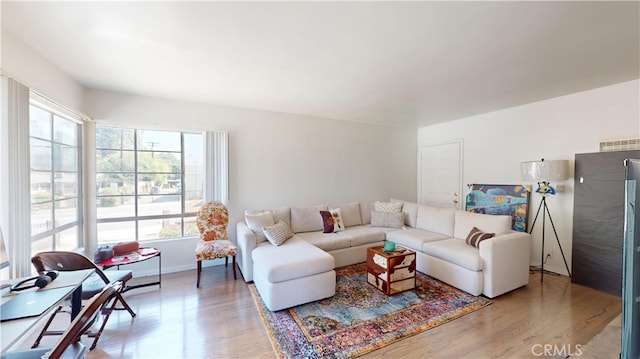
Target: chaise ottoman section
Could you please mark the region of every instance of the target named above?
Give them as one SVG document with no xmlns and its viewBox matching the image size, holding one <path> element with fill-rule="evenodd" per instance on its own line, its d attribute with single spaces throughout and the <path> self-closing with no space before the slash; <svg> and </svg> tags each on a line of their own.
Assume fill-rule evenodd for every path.
<svg viewBox="0 0 640 359">
<path fill-rule="evenodd" d="M 252 251 L 254 283 L 266 306 L 272 311 L 280 310 L 309 302 L 326 298 L 335 295 L 335 288 L 336 278 L 334 268 L 335 264 L 333 256 L 295 235 L 280 246 L 266 245 L 259 246 Z"/>
</svg>

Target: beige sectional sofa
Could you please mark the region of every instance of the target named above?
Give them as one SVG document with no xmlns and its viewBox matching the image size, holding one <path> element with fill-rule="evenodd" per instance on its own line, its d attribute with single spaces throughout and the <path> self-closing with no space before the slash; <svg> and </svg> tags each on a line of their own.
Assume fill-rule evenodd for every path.
<svg viewBox="0 0 640 359">
<path fill-rule="evenodd" d="M 404 221 L 399 227 L 384 227 L 371 225 L 371 215 L 374 205 L 354 202 L 340 204 L 284 207 L 270 210 L 247 211 L 247 216 L 271 213 L 273 223 L 284 222 L 291 230 L 294 235 L 279 246 L 270 244 L 253 222 L 254 231 L 248 226 L 249 220 L 237 223 L 238 265 L 246 282 L 253 281 L 269 309 L 278 310 L 335 295 L 335 274 L 333 268 L 364 262 L 366 258 L 366 247 L 383 245 L 385 239 L 416 251 L 418 270 L 474 295 L 483 294 L 488 297 L 494 297 L 527 284 L 529 276 L 530 235 L 526 233 L 511 231 L 511 217 L 479 214 L 445 208 L 440 208 L 404 201 L 391 200 L 401 202 Z M 323 233 L 323 223 L 320 211 L 340 208 L 345 230 L 334 233 Z M 495 233 L 495 237 L 482 241 L 478 248 L 466 243 L 465 238 L 474 227 L 486 232 Z"/>
</svg>

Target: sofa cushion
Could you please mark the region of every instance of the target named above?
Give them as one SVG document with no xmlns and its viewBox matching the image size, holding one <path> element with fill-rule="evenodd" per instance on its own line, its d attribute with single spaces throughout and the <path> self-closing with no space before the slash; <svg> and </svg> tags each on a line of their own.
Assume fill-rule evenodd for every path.
<svg viewBox="0 0 640 359">
<path fill-rule="evenodd" d="M 481 240 L 482 241 L 491 238 L 495 237 L 495 233 L 490 233 L 484 232 L 480 230 L 476 227 L 473 227 L 473 228 L 466 238 L 465 242 L 470 245 L 475 246 L 473 247 L 479 248 Z"/>
<path fill-rule="evenodd" d="M 402 203 L 402 211 L 405 215 L 405 224 L 411 227 L 415 228 L 417 219 L 418 207 L 418 203 L 410 202 L 394 199 L 392 197 L 391 202 L 398 202 Z"/>
<path fill-rule="evenodd" d="M 274 219 L 274 223 L 276 223 L 281 220 L 286 223 L 290 228 L 291 226 L 291 220 L 290 216 L 291 210 L 290 212 L 290 207 L 281 207 L 279 208 L 271 209 Z"/>
<path fill-rule="evenodd" d="M 245 222 L 247 225 L 256 236 L 256 241 L 259 243 L 267 240 L 263 232 L 262 228 L 273 225 L 277 222 L 274 221 L 273 212 L 266 210 L 257 211 L 245 210 Z"/>
<path fill-rule="evenodd" d="M 374 210 L 374 204 L 372 203 L 361 203 L 360 206 L 360 210 L 362 218 L 362 225 L 366 225 L 371 223 L 371 217 L 370 215 L 372 210 Z"/>
<path fill-rule="evenodd" d="M 297 236 L 311 244 L 323 250 L 328 251 L 336 250 L 338 249 L 349 248 L 351 245 L 349 237 L 344 235 L 345 232 L 329 233 L 323 233 L 320 231 L 315 232 L 308 232 L 300 233 L 296 234 Z"/>
<path fill-rule="evenodd" d="M 322 218 L 323 226 L 323 233 L 333 233 L 345 230 L 345 226 L 342 217 L 340 208 L 327 211 L 319 211 Z"/>
<path fill-rule="evenodd" d="M 323 205 L 291 207 L 291 228 L 294 233 L 310 232 L 323 230 L 322 218 L 318 212 L 327 210 L 327 205 Z"/>
<path fill-rule="evenodd" d="M 284 243 L 288 239 L 294 236 L 289 227 L 284 221 L 280 220 L 279 222 L 273 225 L 263 227 L 264 235 L 269 242 L 275 246 L 279 246 Z"/>
<path fill-rule="evenodd" d="M 510 231 L 512 218 L 508 215 L 490 215 L 457 210 L 455 213 L 455 226 L 454 237 L 460 239 L 465 239 L 474 227 L 476 227 L 484 232 L 494 233 L 499 235 Z"/>
<path fill-rule="evenodd" d="M 334 205 L 327 207 L 330 209 L 340 209 L 342 217 L 345 227 L 348 227 L 362 225 L 362 221 L 360 209 L 360 204 L 357 202 L 347 203 L 338 205 Z"/>
<path fill-rule="evenodd" d="M 466 244 L 464 240 L 451 238 L 444 240 L 424 243 L 422 247 L 422 252 L 426 254 L 460 266 L 473 271 L 479 271 L 483 270 L 483 261 L 479 254 L 478 249 L 472 246 Z"/>
<path fill-rule="evenodd" d="M 335 263 L 333 256 L 301 239 L 296 234 L 282 245 L 278 247 L 269 245 L 263 245 L 259 246 L 252 251 L 252 258 L 254 262 L 254 270 L 258 271 L 267 272 L 265 276 L 270 282 L 274 283 L 308 276 L 333 270 Z"/>
<path fill-rule="evenodd" d="M 404 224 L 404 212 L 391 212 L 377 211 L 373 210 L 375 211 L 371 211 L 371 226 L 380 227 L 401 228 Z"/>
<path fill-rule="evenodd" d="M 386 202 L 376 201 L 374 204 L 374 209 L 375 211 L 384 212 L 401 212 L 402 210 L 402 203 L 400 202 Z"/>
<path fill-rule="evenodd" d="M 419 205 L 417 215 L 416 228 L 418 228 L 446 235 L 450 237 L 454 236 L 454 216 L 455 210 L 452 208 L 442 208 L 424 205 Z M 464 234 L 466 235 L 469 231 Z"/>
<path fill-rule="evenodd" d="M 451 237 L 437 233 L 413 228 L 409 228 L 404 230 L 399 230 L 387 233 L 386 239 L 414 250 L 421 251 L 424 243 L 434 241 L 446 239 Z"/>
<path fill-rule="evenodd" d="M 360 245 L 379 242 L 385 240 L 385 231 L 378 227 L 366 226 L 356 226 L 348 228 L 340 234 L 349 239 L 351 248 Z"/>
</svg>

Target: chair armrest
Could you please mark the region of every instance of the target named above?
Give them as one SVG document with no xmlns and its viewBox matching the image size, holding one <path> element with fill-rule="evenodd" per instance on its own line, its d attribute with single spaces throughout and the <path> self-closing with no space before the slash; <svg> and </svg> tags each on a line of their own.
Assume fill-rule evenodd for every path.
<svg viewBox="0 0 640 359">
<path fill-rule="evenodd" d="M 494 237 L 481 242 L 479 249 L 479 253 L 484 262 L 483 273 L 484 279 L 483 294 L 491 298 L 528 284 L 529 278 L 529 272 L 531 237 L 529 233 L 512 231 L 511 232 Z"/>
<path fill-rule="evenodd" d="M 240 269 L 246 282 L 249 282 L 253 280 L 253 263 L 251 255 L 253 250 L 257 247 L 257 240 L 255 235 L 252 230 L 248 227 L 244 221 L 239 221 L 236 226 L 237 252 L 237 262 Z"/>
</svg>

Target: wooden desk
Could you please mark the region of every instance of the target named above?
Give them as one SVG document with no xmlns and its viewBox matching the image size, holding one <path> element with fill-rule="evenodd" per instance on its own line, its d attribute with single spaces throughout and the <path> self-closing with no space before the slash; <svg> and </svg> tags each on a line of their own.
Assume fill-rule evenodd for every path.
<svg viewBox="0 0 640 359">
<path fill-rule="evenodd" d="M 39 316 L 13 320 L 0 323 L 0 329 L 1 347 L 0 352 L 5 353 L 21 342 L 24 337 L 28 336 L 31 332 L 43 318 L 47 318 L 52 311 L 56 309 L 66 298 L 66 296 L 61 298 L 47 310 Z M 41 289 L 36 289 L 39 291 L 45 291 L 49 289 L 71 286 L 74 288 L 72 296 L 72 316 L 71 320 L 80 312 L 82 305 L 82 291 L 81 284 L 86 279 L 94 272 L 94 268 L 85 270 L 60 272 L 57 278 L 48 285 Z M 7 287 L 2 292 L 2 301 L 3 303 L 19 293 L 11 293 Z M 22 279 L 16 279 L 11 282 L 17 282 Z"/>
<path fill-rule="evenodd" d="M 161 288 L 161 252 L 158 248 L 148 247 L 141 247 L 134 252 L 113 257 L 104 261 L 95 263 L 100 266 L 105 270 L 112 267 L 116 267 L 119 271 L 121 265 L 127 265 L 144 261 L 157 257 L 158 259 L 158 281 L 134 285 L 128 285 L 124 288 L 123 293 L 131 289 L 150 286 L 157 285 Z"/>
</svg>

